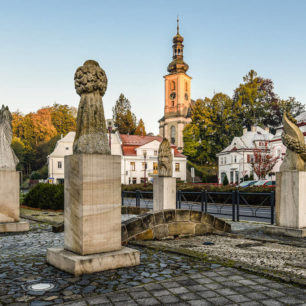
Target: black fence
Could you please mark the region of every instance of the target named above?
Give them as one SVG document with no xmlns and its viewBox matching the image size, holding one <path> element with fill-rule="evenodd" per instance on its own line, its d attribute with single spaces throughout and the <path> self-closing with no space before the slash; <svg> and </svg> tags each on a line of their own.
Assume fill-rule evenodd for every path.
<svg viewBox="0 0 306 306">
<path fill-rule="evenodd" d="M 186 209 L 200 211 L 218 216 L 225 216 L 229 217 L 234 221 L 240 221 L 240 218 L 247 220 L 260 220 L 274 224 L 274 218 L 275 196 L 274 191 L 261 193 L 242 192 L 238 190 L 229 192 L 213 192 L 204 190 L 200 192 L 188 192 L 177 190 L 176 207 L 179 209 Z M 151 209 L 153 206 L 153 191 L 136 191 L 122 191 L 122 206 L 133 206 Z"/>
</svg>

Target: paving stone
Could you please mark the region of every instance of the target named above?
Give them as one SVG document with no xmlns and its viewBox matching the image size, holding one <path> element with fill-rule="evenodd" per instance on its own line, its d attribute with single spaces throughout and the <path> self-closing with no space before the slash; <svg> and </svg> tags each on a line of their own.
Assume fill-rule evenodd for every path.
<svg viewBox="0 0 306 306">
<path fill-rule="evenodd" d="M 265 305 L 270 306 L 277 306 L 284 305 L 283 303 L 273 299 L 267 299 L 265 300 L 261 300 L 260 302 Z"/>
<path fill-rule="evenodd" d="M 212 303 L 214 304 L 212 305 L 224 305 L 229 304 L 232 302 L 224 297 L 219 296 L 221 297 L 209 298 L 208 301 Z"/>
<path fill-rule="evenodd" d="M 251 300 L 247 297 L 242 295 L 230 295 L 232 296 L 228 296 L 226 297 L 234 302 L 239 303 L 250 301 Z"/>
<path fill-rule="evenodd" d="M 116 294 L 107 295 L 108 298 L 113 302 L 123 301 L 127 301 L 131 299 L 131 298 L 128 294 L 124 293 L 114 293 Z"/>
<path fill-rule="evenodd" d="M 150 293 L 144 290 L 140 291 L 136 291 L 132 290 L 129 293 L 132 297 L 134 299 L 147 298 L 152 297 Z"/>
<path fill-rule="evenodd" d="M 205 284 L 205 288 L 206 287 L 209 289 L 215 290 L 224 288 L 225 287 L 218 283 L 211 283 L 209 284 Z"/>
<path fill-rule="evenodd" d="M 240 287 L 235 287 L 234 290 L 239 293 L 244 294 L 249 292 L 253 292 L 253 289 L 251 287 L 245 286 L 238 286 Z"/>
<path fill-rule="evenodd" d="M 186 293 L 190 291 L 184 287 L 177 287 L 175 288 L 170 288 L 169 291 L 170 291 L 174 294 L 177 294 Z"/>
<path fill-rule="evenodd" d="M 283 303 L 288 305 L 292 305 L 299 304 L 305 302 L 305 300 L 300 300 L 292 296 L 285 296 L 287 297 L 278 298 L 278 302 L 279 301 Z"/>
<path fill-rule="evenodd" d="M 237 292 L 231 289 L 227 288 L 223 289 L 218 289 L 217 292 L 222 295 L 226 296 L 230 295 L 234 295 L 238 293 Z"/>
<path fill-rule="evenodd" d="M 198 306 L 209 306 L 214 305 L 211 302 L 203 300 L 190 300 L 192 301 L 188 301 L 189 305 Z"/>
<path fill-rule="evenodd" d="M 163 295 L 168 295 L 171 293 L 167 290 L 151 290 L 150 292 L 154 297 L 165 296 Z"/>
<path fill-rule="evenodd" d="M 252 293 L 248 293 L 245 295 L 251 299 L 256 300 L 266 299 L 267 297 L 268 296 L 264 294 L 259 292 L 250 292 Z"/>
<path fill-rule="evenodd" d="M 166 296 L 161 296 L 157 297 L 159 301 L 163 304 L 176 303 L 181 301 L 175 296 L 173 295 L 164 295 Z"/>
<path fill-rule="evenodd" d="M 207 290 L 209 291 L 197 292 L 197 294 L 206 299 L 207 298 L 217 297 L 220 296 L 217 292 L 211 290 Z"/>
<path fill-rule="evenodd" d="M 174 288 L 182 286 L 177 282 L 173 281 L 174 282 L 163 282 L 160 284 L 166 288 Z"/>
<path fill-rule="evenodd" d="M 180 294 L 178 295 L 180 299 L 185 300 L 195 300 L 200 298 L 199 295 L 189 292 L 191 293 L 186 293 Z"/>
<path fill-rule="evenodd" d="M 160 302 L 154 298 L 145 298 L 143 299 L 137 299 L 136 302 L 140 305 L 160 305 Z"/>
<path fill-rule="evenodd" d="M 102 297 L 88 298 L 86 299 L 90 306 L 91 305 L 98 305 L 104 303 L 108 303 L 109 301 L 109 299 L 105 296 L 100 296 Z"/>
<path fill-rule="evenodd" d="M 272 298 L 276 298 L 281 297 L 285 295 L 283 292 L 273 289 L 271 289 L 267 291 L 265 289 L 264 294 Z"/>
</svg>

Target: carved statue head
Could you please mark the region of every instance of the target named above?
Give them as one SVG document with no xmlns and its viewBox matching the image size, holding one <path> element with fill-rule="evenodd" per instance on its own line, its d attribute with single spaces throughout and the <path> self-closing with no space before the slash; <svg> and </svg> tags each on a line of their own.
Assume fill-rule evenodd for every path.
<svg viewBox="0 0 306 306">
<path fill-rule="evenodd" d="M 97 91 L 102 96 L 104 96 L 107 86 L 107 78 L 105 72 L 99 65 L 99 63 L 93 60 L 87 60 L 83 65 L 76 70 L 74 78 L 75 82 L 75 87 L 76 91 L 80 96 L 85 93 L 91 93 Z"/>
<path fill-rule="evenodd" d="M 158 156 L 158 175 L 161 177 L 172 177 L 172 158 L 171 147 L 169 141 L 165 138 L 164 138 L 159 147 Z"/>
</svg>

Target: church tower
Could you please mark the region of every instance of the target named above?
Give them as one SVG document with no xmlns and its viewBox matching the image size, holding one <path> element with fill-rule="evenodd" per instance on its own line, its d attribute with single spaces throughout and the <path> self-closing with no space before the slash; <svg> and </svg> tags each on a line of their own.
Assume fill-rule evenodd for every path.
<svg viewBox="0 0 306 306">
<path fill-rule="evenodd" d="M 189 67 L 183 60 L 183 51 L 184 47 L 183 42 L 184 38 L 179 33 L 179 20 L 177 20 L 177 33 L 173 38 L 173 61 L 169 64 L 167 70 L 170 73 L 164 76 L 165 82 L 165 98 L 164 117 L 159 120 L 159 131 L 160 135 L 165 137 L 169 140 L 171 144 L 176 145 L 181 152 L 183 149 L 183 130 L 185 125 L 191 121 L 190 114 L 190 103 L 191 105 L 190 93 L 191 77 L 186 74 Z"/>
</svg>

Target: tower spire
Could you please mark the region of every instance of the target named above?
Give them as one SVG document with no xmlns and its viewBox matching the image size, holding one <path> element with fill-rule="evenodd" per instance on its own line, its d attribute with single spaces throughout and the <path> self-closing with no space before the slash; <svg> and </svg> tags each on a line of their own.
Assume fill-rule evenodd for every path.
<svg viewBox="0 0 306 306">
<path fill-rule="evenodd" d="M 179 16 L 177 16 L 177 33 L 179 36 Z"/>
</svg>

